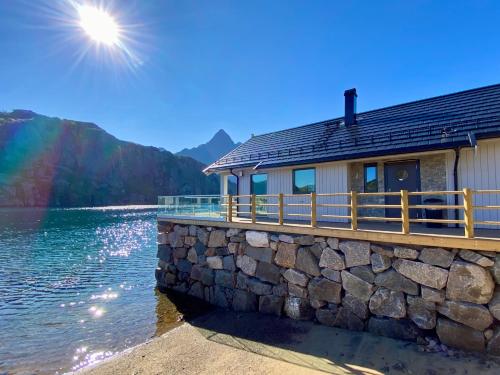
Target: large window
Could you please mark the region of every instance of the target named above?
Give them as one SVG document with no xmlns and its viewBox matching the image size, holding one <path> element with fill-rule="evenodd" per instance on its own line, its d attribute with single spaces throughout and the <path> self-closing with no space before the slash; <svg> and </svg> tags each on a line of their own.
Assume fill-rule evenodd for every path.
<svg viewBox="0 0 500 375">
<path fill-rule="evenodd" d="M 232 175 L 228 175 L 227 178 L 227 187 L 226 185 L 227 190 L 227 194 L 236 195 L 237 195 L 237 183 L 238 181 L 236 176 Z"/>
<path fill-rule="evenodd" d="M 293 170 L 293 194 L 305 194 L 315 192 L 316 188 L 315 177 L 315 171 L 314 167 L 309 169 L 301 169 Z"/>
<path fill-rule="evenodd" d="M 378 192 L 378 178 L 377 165 L 375 164 L 366 164 L 364 167 L 364 192 Z"/>
<path fill-rule="evenodd" d="M 261 195 L 262 194 L 267 194 L 267 174 L 254 174 L 252 175 L 251 176 L 251 194 Z"/>
</svg>

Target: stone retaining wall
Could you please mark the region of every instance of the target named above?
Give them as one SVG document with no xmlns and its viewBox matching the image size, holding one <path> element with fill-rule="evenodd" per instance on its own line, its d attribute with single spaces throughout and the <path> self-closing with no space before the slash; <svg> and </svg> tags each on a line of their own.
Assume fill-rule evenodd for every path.
<svg viewBox="0 0 500 375">
<path fill-rule="evenodd" d="M 200 298 L 221 307 L 242 311 L 258 311 L 296 319 L 315 320 L 322 324 L 360 331 L 365 330 L 379 335 L 415 341 L 431 337 L 451 347 L 500 355 L 500 254 L 437 248 L 413 248 L 395 245 L 391 246 L 327 237 L 317 237 L 195 226 L 185 226 L 162 223 L 159 227 L 157 280 L 159 288 L 168 288 Z"/>
</svg>

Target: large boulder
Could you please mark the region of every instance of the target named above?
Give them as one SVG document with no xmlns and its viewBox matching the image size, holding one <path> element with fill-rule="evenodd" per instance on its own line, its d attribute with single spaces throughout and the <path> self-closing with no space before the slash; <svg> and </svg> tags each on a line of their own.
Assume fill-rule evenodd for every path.
<svg viewBox="0 0 500 375">
<path fill-rule="evenodd" d="M 328 247 L 323 250 L 320 258 L 319 265 L 321 267 L 325 267 L 330 269 L 339 271 L 345 269 L 344 257 L 336 251 Z"/>
<path fill-rule="evenodd" d="M 273 250 L 270 248 L 259 248 L 251 246 L 247 246 L 245 250 L 245 254 L 250 257 L 258 261 L 264 262 L 271 263 L 273 259 Z"/>
<path fill-rule="evenodd" d="M 306 299 L 295 297 L 289 297 L 285 299 L 284 309 L 285 313 L 288 317 L 293 319 L 300 320 L 309 320 L 313 318 L 315 314 L 314 309 L 310 305 L 308 300 Z"/>
<path fill-rule="evenodd" d="M 233 309 L 236 311 L 256 311 L 258 306 L 257 301 L 257 296 L 253 293 L 237 289 L 234 291 L 233 302 Z"/>
<path fill-rule="evenodd" d="M 274 260 L 277 265 L 287 268 L 294 268 L 295 266 L 297 255 L 298 244 L 283 242 L 279 242 L 277 252 Z M 292 240 L 293 242 L 293 237 Z"/>
<path fill-rule="evenodd" d="M 394 270 L 390 269 L 382 273 L 377 274 L 374 281 L 375 285 L 385 287 L 392 290 L 397 291 L 401 291 L 413 295 L 419 295 L 419 286 L 418 284 L 403 276 Z"/>
<path fill-rule="evenodd" d="M 437 311 L 441 314 L 453 320 L 468 326 L 477 330 L 481 330 L 482 331 L 491 325 L 493 321 L 493 319 L 488 309 L 484 306 L 466 302 L 446 301 L 445 302 L 437 306 Z"/>
<path fill-rule="evenodd" d="M 269 243 L 269 237 L 268 233 L 264 232 L 251 231 L 247 231 L 245 235 L 246 240 L 251 246 L 255 247 L 268 248 L 270 244 Z"/>
<path fill-rule="evenodd" d="M 384 288 L 379 288 L 371 297 L 369 303 L 369 308 L 372 313 L 379 316 L 385 316 L 398 319 L 406 316 L 406 305 L 405 298 L 403 293 L 394 291 Z"/>
<path fill-rule="evenodd" d="M 309 298 L 312 299 L 330 302 L 331 303 L 340 303 L 341 299 L 341 290 L 342 288 L 340 284 L 331 281 L 324 278 L 314 278 L 309 282 L 308 287 Z"/>
<path fill-rule="evenodd" d="M 446 285 L 448 277 L 448 271 L 441 268 L 423 263 L 402 259 L 398 259 L 393 264 L 394 269 L 404 276 L 420 284 L 428 286 L 437 289 L 443 289 Z"/>
<path fill-rule="evenodd" d="M 304 273 L 297 271 L 293 269 L 287 269 L 283 274 L 284 278 L 291 283 L 305 287 L 309 281 L 309 279 Z"/>
<path fill-rule="evenodd" d="M 296 265 L 295 267 L 299 270 L 313 276 L 320 276 L 320 269 L 318 265 L 318 260 L 310 250 L 306 248 L 300 248 L 297 254 Z"/>
<path fill-rule="evenodd" d="M 339 245 L 339 249 L 344 253 L 345 257 L 345 264 L 347 268 L 354 267 L 352 266 L 366 265 L 370 264 L 370 243 L 362 241 L 342 241 Z"/>
<path fill-rule="evenodd" d="M 420 253 L 419 260 L 425 263 L 445 268 L 449 268 L 455 256 L 455 252 L 446 250 L 441 248 L 424 248 Z"/>
<path fill-rule="evenodd" d="M 256 270 L 255 276 L 263 281 L 269 282 L 273 284 L 279 284 L 281 274 L 280 273 L 280 268 L 275 265 L 270 263 L 262 262 L 258 262 Z"/>
<path fill-rule="evenodd" d="M 421 298 L 417 297 L 408 296 L 407 299 L 408 305 L 407 312 L 408 316 L 419 328 L 426 329 L 431 329 L 435 328 L 436 324 L 436 308 L 434 303 L 425 300 Z"/>
<path fill-rule="evenodd" d="M 375 289 L 373 285 L 363 280 L 347 271 L 341 271 L 342 284 L 343 288 L 352 295 L 357 298 L 363 301 L 368 301 L 373 293 Z"/>
<path fill-rule="evenodd" d="M 407 319 L 394 319 L 388 318 L 370 317 L 368 324 L 368 331 L 375 335 L 388 337 L 398 339 L 413 341 L 417 339 L 417 337 L 421 336 L 421 332 L 418 328 L 414 323 Z"/>
<path fill-rule="evenodd" d="M 450 300 L 472 302 L 472 303 L 485 304 L 489 302 L 492 298 L 495 286 L 491 274 L 483 268 L 477 265 L 461 261 L 456 261 L 451 265 L 446 292 L 446 298 Z"/>
<path fill-rule="evenodd" d="M 439 318 L 437 323 L 436 332 L 441 342 L 449 346 L 461 349 L 480 352 L 485 350 L 485 339 L 482 332 L 452 321 L 443 318 Z"/>
<path fill-rule="evenodd" d="M 219 247 L 223 247 L 227 245 L 227 241 L 226 237 L 225 232 L 224 230 L 214 230 L 210 232 L 210 234 L 208 242 L 208 247 L 212 247 L 215 248 Z"/>
<path fill-rule="evenodd" d="M 266 314 L 270 314 L 278 316 L 281 316 L 282 311 L 284 302 L 284 298 L 282 297 L 271 295 L 264 295 L 259 298 L 259 311 Z"/>
</svg>

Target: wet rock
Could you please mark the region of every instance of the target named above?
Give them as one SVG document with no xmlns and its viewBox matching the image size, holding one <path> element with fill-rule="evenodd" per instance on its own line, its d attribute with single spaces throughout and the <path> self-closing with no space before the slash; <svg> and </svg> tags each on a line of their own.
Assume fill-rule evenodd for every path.
<svg viewBox="0 0 500 375">
<path fill-rule="evenodd" d="M 301 286 L 305 287 L 309 281 L 309 279 L 304 273 L 297 271 L 293 269 L 287 269 L 283 274 L 284 278 L 291 283 Z"/>
<path fill-rule="evenodd" d="M 444 315 L 453 320 L 475 329 L 482 331 L 491 325 L 493 321 L 493 319 L 487 308 L 483 306 L 466 302 L 446 301 L 445 302 L 437 306 L 437 310 L 440 314 Z"/>
<path fill-rule="evenodd" d="M 437 323 L 436 330 L 438 336 L 441 342 L 449 346 L 466 350 L 474 351 L 478 351 L 480 352 L 485 350 L 485 341 L 483 333 L 458 323 L 443 318 L 439 318 Z"/>
<path fill-rule="evenodd" d="M 181 272 L 190 273 L 192 268 L 192 264 L 188 261 L 185 259 L 182 259 L 178 260 L 176 265 L 178 270 Z"/>
<path fill-rule="evenodd" d="M 167 238 L 168 236 L 168 243 L 169 243 L 171 247 L 183 247 L 184 245 L 183 237 L 179 234 L 179 232 L 174 231 L 169 233 L 168 232 Z"/>
<path fill-rule="evenodd" d="M 368 331 L 376 335 L 405 340 L 414 341 L 421 335 L 419 329 L 414 323 L 407 319 L 396 319 L 384 318 L 370 317 L 368 324 Z"/>
<path fill-rule="evenodd" d="M 342 241 L 339 245 L 339 249 L 344 253 L 345 257 L 345 264 L 347 268 L 362 265 L 366 265 L 370 264 L 370 246 L 369 242 L 359 241 Z"/>
<path fill-rule="evenodd" d="M 292 244 L 294 243 L 294 239 L 293 236 L 288 235 L 284 234 L 280 234 L 278 237 L 278 240 L 285 243 Z"/>
<path fill-rule="evenodd" d="M 374 291 L 374 286 L 369 283 L 350 273 L 345 270 L 341 272 L 342 285 L 345 290 L 355 297 L 363 301 L 368 301 L 373 293 Z"/>
<path fill-rule="evenodd" d="M 168 263 L 172 262 L 172 249 L 170 246 L 166 245 L 159 245 L 158 248 L 157 254 L 157 258 L 158 258 Z"/>
<path fill-rule="evenodd" d="M 198 265 L 194 265 L 191 270 L 190 278 L 194 280 L 196 280 L 201 281 L 204 285 L 209 286 L 214 285 L 214 271 L 211 269 Z"/>
<path fill-rule="evenodd" d="M 487 349 L 488 353 L 489 353 L 496 356 L 500 356 L 500 327 L 496 327 L 491 338 L 490 338 L 488 342 Z"/>
<path fill-rule="evenodd" d="M 228 271 L 224 271 L 218 270 L 219 271 L 215 271 L 215 284 L 227 288 L 234 288 L 234 287 L 236 283 L 236 278 L 234 273 Z"/>
<path fill-rule="evenodd" d="M 297 253 L 296 265 L 295 266 L 297 269 L 306 273 L 313 276 L 320 276 L 320 270 L 318 264 L 318 259 L 314 256 L 312 252 L 306 248 L 300 248 Z"/>
<path fill-rule="evenodd" d="M 314 244 L 314 237 L 309 235 L 305 235 L 303 236 L 299 236 L 294 238 L 294 242 L 302 246 L 310 246 Z"/>
<path fill-rule="evenodd" d="M 432 265 L 439 266 L 445 268 L 449 268 L 455 256 L 455 252 L 446 250 L 441 248 L 424 248 L 421 252 L 418 259 L 423 262 Z"/>
<path fill-rule="evenodd" d="M 494 265 L 494 261 L 476 252 L 468 250 L 461 250 L 459 253 L 459 257 L 466 261 L 477 264 L 478 265 L 482 267 L 490 267 Z"/>
<path fill-rule="evenodd" d="M 421 298 L 409 296 L 407 298 L 408 306 L 407 310 L 408 316 L 419 328 L 426 329 L 433 329 L 436 325 L 436 308 L 434 303 L 426 301 Z"/>
<path fill-rule="evenodd" d="M 390 268 L 392 263 L 391 258 L 381 254 L 376 253 L 372 253 L 371 256 L 371 263 L 373 272 L 378 273 L 380 273 Z"/>
<path fill-rule="evenodd" d="M 341 283 L 341 276 L 340 271 L 331 270 L 331 269 L 326 268 L 321 270 L 321 275 L 328 279 L 332 281 Z"/>
<path fill-rule="evenodd" d="M 376 315 L 389 317 L 396 318 L 402 318 L 406 316 L 406 307 L 405 298 L 403 293 L 394 291 L 384 288 L 379 288 L 371 297 L 369 303 L 369 308 L 372 313 Z"/>
<path fill-rule="evenodd" d="M 339 271 L 345 269 L 345 264 L 344 257 L 336 251 L 331 249 L 332 248 L 326 247 L 322 252 L 319 263 L 319 267 L 325 267 L 330 269 Z"/>
<path fill-rule="evenodd" d="M 454 261 L 451 266 L 446 291 L 446 298 L 450 300 L 472 302 L 472 303 L 485 304 L 489 302 L 493 295 L 495 285 L 490 273 L 483 268 L 477 265 L 461 261 Z"/>
<path fill-rule="evenodd" d="M 187 249 L 183 247 L 178 247 L 173 249 L 173 254 L 174 258 L 181 259 L 186 257 L 187 253 Z"/>
<path fill-rule="evenodd" d="M 224 230 L 215 230 L 211 232 L 210 233 L 210 234 L 208 242 L 208 247 L 212 247 L 216 248 L 219 247 L 223 247 L 227 245 L 227 242 Z"/>
<path fill-rule="evenodd" d="M 298 244 L 289 243 L 283 242 L 278 243 L 278 249 L 274 260 L 277 265 L 287 268 L 291 268 L 295 267 L 297 255 Z"/>
<path fill-rule="evenodd" d="M 497 289 L 494 294 L 488 305 L 489 310 L 492 315 L 498 320 L 500 320 L 500 288 L 497 288 Z"/>
<path fill-rule="evenodd" d="M 308 296 L 307 289 L 303 287 L 290 283 L 288 285 L 288 292 L 290 296 L 292 296 L 306 299 Z"/>
<path fill-rule="evenodd" d="M 394 256 L 394 249 L 388 246 L 373 244 L 372 243 L 370 247 L 372 252 L 391 258 L 395 257 Z"/>
<path fill-rule="evenodd" d="M 190 295 L 200 299 L 203 299 L 204 297 L 204 289 L 203 285 L 199 282 L 194 282 L 188 292 L 188 295 Z"/>
<path fill-rule="evenodd" d="M 413 260 L 417 259 L 419 255 L 419 251 L 414 249 L 400 246 L 395 246 L 394 249 L 394 255 L 399 258 Z"/>
<path fill-rule="evenodd" d="M 314 278 L 309 282 L 308 287 L 308 293 L 310 298 L 313 299 L 325 301 L 333 303 L 340 303 L 341 299 L 341 290 L 342 288 L 340 284 L 331 281 L 324 278 Z"/>
<path fill-rule="evenodd" d="M 398 259 L 393 264 L 394 269 L 404 276 L 420 284 L 437 289 L 445 288 L 448 277 L 448 271 L 441 268 L 423 263 L 402 259 Z"/>
<path fill-rule="evenodd" d="M 314 309 L 310 305 L 307 299 L 300 298 L 296 297 L 289 297 L 285 299 L 284 309 L 285 313 L 288 317 L 293 319 L 300 320 L 309 320 L 313 318 L 315 314 Z"/>
<path fill-rule="evenodd" d="M 268 295 L 272 294 L 272 285 L 267 283 L 261 282 L 260 280 L 253 278 L 249 278 L 247 282 L 248 287 L 250 291 L 258 295 Z"/>
<path fill-rule="evenodd" d="M 206 259 L 207 264 L 209 268 L 216 269 L 223 269 L 223 262 L 222 257 L 218 256 L 208 256 Z"/>
<path fill-rule="evenodd" d="M 234 271 L 236 270 L 236 266 L 235 263 L 234 258 L 232 255 L 228 255 L 228 256 L 223 257 L 223 267 L 225 270 Z"/>
<path fill-rule="evenodd" d="M 253 293 L 241 290 L 236 289 L 234 292 L 233 301 L 233 310 L 238 311 L 246 311 L 244 312 L 256 311 L 258 306 L 257 296 Z"/>
<path fill-rule="evenodd" d="M 352 312 L 349 308 L 343 306 L 338 309 L 335 318 L 334 326 L 354 331 L 364 331 L 364 324 L 362 320 Z"/>
<path fill-rule="evenodd" d="M 361 319 L 366 319 L 369 315 L 369 311 L 368 306 L 366 302 L 362 301 L 355 297 L 349 294 L 346 294 L 342 300 L 342 305 L 348 308 L 357 316 Z"/>
<path fill-rule="evenodd" d="M 334 311 L 326 308 L 324 309 L 317 309 L 315 313 L 316 318 L 320 324 L 333 327 L 335 323 L 336 315 L 336 311 Z"/>
<path fill-rule="evenodd" d="M 331 238 L 327 238 L 326 240 L 328 247 L 334 250 L 338 250 L 339 248 L 339 240 L 338 238 L 334 238 L 330 237 Z"/>
<path fill-rule="evenodd" d="M 269 237 L 268 233 L 264 232 L 251 231 L 247 231 L 245 235 L 246 236 L 246 240 L 250 246 L 262 248 L 268 248 L 269 246 Z"/>
<path fill-rule="evenodd" d="M 353 267 L 348 271 L 352 274 L 356 276 L 369 283 L 373 283 L 375 278 L 375 275 L 372 270 L 370 266 L 355 266 L 357 267 Z"/>
<path fill-rule="evenodd" d="M 281 275 L 280 270 L 276 265 L 264 262 L 258 262 L 256 270 L 255 276 L 263 281 L 269 282 L 273 284 L 279 284 Z"/>
<path fill-rule="evenodd" d="M 272 295 L 264 295 L 259 298 L 259 312 L 267 314 L 273 314 L 271 315 L 281 316 L 284 302 L 284 298 Z"/>
<path fill-rule="evenodd" d="M 257 265 L 257 261 L 252 258 L 251 258 L 246 255 L 242 255 L 244 256 L 238 256 L 237 259 L 236 263 L 237 267 L 241 269 L 244 273 L 250 276 L 254 276 L 256 271 Z"/>
<path fill-rule="evenodd" d="M 281 284 L 273 286 L 273 290 L 272 291 L 273 295 L 278 296 L 284 297 L 285 296 L 288 294 L 288 285 L 285 283 L 281 283 Z"/>
</svg>

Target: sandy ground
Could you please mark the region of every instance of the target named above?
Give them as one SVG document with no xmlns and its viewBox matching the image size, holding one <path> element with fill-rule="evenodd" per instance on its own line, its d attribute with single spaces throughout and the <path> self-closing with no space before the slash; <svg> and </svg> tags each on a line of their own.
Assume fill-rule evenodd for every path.
<svg viewBox="0 0 500 375">
<path fill-rule="evenodd" d="M 198 318 L 146 343 L 95 366 L 81 371 L 77 375 L 138 374 L 317 374 L 323 373 L 340 374 L 421 374 L 425 375 L 458 374 L 500 374 L 500 366 L 498 362 L 486 357 L 471 356 L 447 357 L 443 354 L 420 352 L 415 344 L 370 335 L 317 325 L 310 322 L 300 322 L 256 314 L 240 314 L 232 312 L 215 311 L 205 316 Z"/>
</svg>

